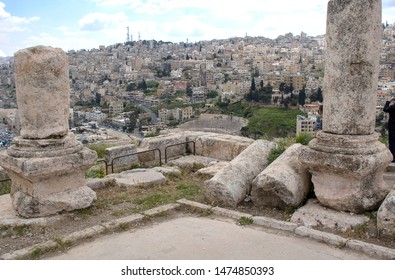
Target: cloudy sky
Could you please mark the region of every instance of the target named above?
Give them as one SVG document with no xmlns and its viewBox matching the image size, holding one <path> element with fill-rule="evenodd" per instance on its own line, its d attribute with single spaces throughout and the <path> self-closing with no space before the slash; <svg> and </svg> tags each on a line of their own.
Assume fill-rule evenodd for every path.
<svg viewBox="0 0 395 280">
<path fill-rule="evenodd" d="M 72 49 L 87 49 L 96 48 L 100 45 L 109 45 L 125 41 L 128 25 L 133 40 L 137 40 L 139 33 L 142 40 L 158 40 L 178 42 L 218 39 L 247 35 L 275 38 L 279 35 L 291 32 L 298 35 L 302 30 L 309 35 L 325 34 L 326 10 L 327 0 L 33 0 L 0 0 L 0 56 L 11 56 L 19 49 L 39 44 L 60 47 L 66 51 Z M 383 0 L 383 22 L 395 23 L 395 0 Z"/>
</svg>

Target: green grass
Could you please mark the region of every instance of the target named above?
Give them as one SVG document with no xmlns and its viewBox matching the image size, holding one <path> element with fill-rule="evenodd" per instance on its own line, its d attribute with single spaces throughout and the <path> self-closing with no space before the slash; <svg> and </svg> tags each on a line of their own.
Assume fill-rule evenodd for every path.
<svg viewBox="0 0 395 280">
<path fill-rule="evenodd" d="M 0 195 L 9 194 L 11 191 L 11 187 L 12 183 L 10 179 L 9 181 L 1 182 L 0 185 Z"/>
<path fill-rule="evenodd" d="M 254 138 L 262 138 L 270 140 L 274 138 L 295 136 L 296 132 L 296 116 L 305 114 L 303 112 L 297 109 L 273 108 L 256 106 L 256 105 L 246 102 L 239 102 L 227 106 L 221 109 L 222 113 L 227 114 L 232 114 L 236 116 L 243 117 L 248 119 L 248 126 L 242 130 L 242 135 Z"/>
<path fill-rule="evenodd" d="M 86 145 L 88 148 L 96 152 L 98 156 L 99 159 L 104 158 L 105 154 L 105 149 L 111 147 L 115 145 L 101 143 L 99 144 L 90 144 Z"/>
<path fill-rule="evenodd" d="M 253 219 L 248 217 L 241 217 L 238 222 L 241 225 L 249 225 L 253 223 Z"/>
<path fill-rule="evenodd" d="M 179 183 L 176 187 L 176 188 L 180 193 L 181 196 L 187 199 L 189 199 L 195 197 L 195 196 L 203 194 L 203 190 L 201 186 L 195 184 Z"/>
<path fill-rule="evenodd" d="M 276 140 L 276 148 L 272 150 L 268 157 L 268 162 L 269 164 L 273 162 L 275 160 L 289 147 L 293 144 L 295 143 L 295 139 L 291 138 L 282 138 Z"/>
<path fill-rule="evenodd" d="M 300 110 L 279 108 L 261 108 L 252 112 L 252 116 L 248 118 L 249 122 L 248 126 L 248 130 L 252 132 L 259 132 L 267 139 L 272 139 L 278 137 L 283 137 L 294 136 L 296 131 L 296 115 L 304 114 Z"/>
<path fill-rule="evenodd" d="M 308 145 L 309 142 L 314 138 L 314 134 L 310 133 L 298 133 L 295 139 L 296 144 L 297 143 L 299 143 L 303 145 Z"/>
</svg>

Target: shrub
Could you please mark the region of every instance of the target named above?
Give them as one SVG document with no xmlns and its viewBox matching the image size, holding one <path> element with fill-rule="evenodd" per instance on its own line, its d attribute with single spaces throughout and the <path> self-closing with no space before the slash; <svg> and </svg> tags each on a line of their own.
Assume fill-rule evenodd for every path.
<svg viewBox="0 0 395 280">
<path fill-rule="evenodd" d="M 299 143 L 303 145 L 308 145 L 309 142 L 313 139 L 314 139 L 314 135 L 310 133 L 301 133 L 297 134 L 295 141 L 297 143 Z"/>
<path fill-rule="evenodd" d="M 295 139 L 291 138 L 282 138 L 276 140 L 276 148 L 273 149 L 268 157 L 268 162 L 269 164 L 273 162 L 275 160 L 290 146 L 295 143 Z"/>
</svg>

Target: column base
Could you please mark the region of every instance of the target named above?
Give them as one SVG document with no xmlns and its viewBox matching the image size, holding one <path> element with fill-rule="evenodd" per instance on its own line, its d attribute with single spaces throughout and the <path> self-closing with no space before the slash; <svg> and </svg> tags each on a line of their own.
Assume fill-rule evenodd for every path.
<svg viewBox="0 0 395 280">
<path fill-rule="evenodd" d="M 378 141 L 378 134 L 366 135 L 338 135 L 321 132 L 317 133 L 317 137 L 310 142 L 308 147 L 304 147 L 298 159 L 305 165 L 312 175 L 312 180 L 316 197 L 322 205 L 341 211 L 347 211 L 357 213 L 378 209 L 381 203 L 392 188 L 383 181 L 383 174 L 386 168 L 392 160 L 392 155 L 385 145 Z"/>
<path fill-rule="evenodd" d="M 38 144 L 42 145 L 43 140 L 29 140 L 31 142 L 26 149 L 26 153 L 23 153 L 23 149 L 16 147 L 7 152 L 7 151 L 0 153 L 0 162 L 3 168 L 6 170 L 12 181 L 11 196 L 14 209 L 22 216 L 27 218 L 48 216 L 63 211 L 69 211 L 89 207 L 96 199 L 96 193 L 85 185 L 84 171 L 96 163 L 97 157 L 96 153 L 82 146 L 69 154 L 70 146 L 66 147 L 63 145 L 47 152 L 36 150 Z M 40 153 L 41 157 L 29 157 L 36 155 Z M 34 145 L 34 151 L 30 148 Z M 23 155 L 26 157 L 17 157 Z"/>
</svg>

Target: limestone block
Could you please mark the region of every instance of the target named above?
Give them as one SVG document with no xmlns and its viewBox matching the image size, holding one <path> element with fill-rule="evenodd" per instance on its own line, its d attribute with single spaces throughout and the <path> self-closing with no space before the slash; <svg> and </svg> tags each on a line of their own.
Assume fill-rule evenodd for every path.
<svg viewBox="0 0 395 280">
<path fill-rule="evenodd" d="M 16 93 L 21 129 L 20 134 L 23 139 L 42 139 L 52 137 L 61 137 L 67 135 L 69 128 L 68 122 L 69 114 L 69 91 L 68 58 L 66 53 L 59 48 L 54 48 L 41 46 L 37 46 L 17 51 L 14 56 L 15 81 L 16 85 Z"/>
<path fill-rule="evenodd" d="M 220 162 L 216 159 L 201 156 L 189 155 L 189 156 L 185 156 L 168 162 L 169 165 L 174 165 L 180 167 L 192 168 L 209 166 Z"/>
<path fill-rule="evenodd" d="M 342 232 L 345 232 L 354 228 L 358 226 L 361 226 L 369 222 L 369 218 L 362 214 L 358 215 L 347 212 L 341 212 L 330 209 L 323 206 L 315 199 L 310 199 L 304 206 L 300 208 L 295 211 L 291 218 L 291 222 L 292 222 L 308 227 L 321 227 Z"/>
<path fill-rule="evenodd" d="M 165 150 L 167 146 L 181 143 L 186 142 L 186 136 L 182 134 L 170 134 L 168 135 L 160 136 L 152 138 L 144 139 L 141 144 L 139 150 L 145 150 L 158 149 L 161 151 L 162 161 L 164 161 L 165 157 Z M 168 159 L 169 159 L 183 155 L 187 152 L 187 145 L 176 145 L 178 146 L 171 147 L 167 149 L 167 155 Z M 140 163 L 155 163 L 159 162 L 159 156 L 157 151 L 154 152 L 141 154 L 138 157 Z"/>
<path fill-rule="evenodd" d="M 271 150 L 275 148 L 275 143 L 263 140 L 257 140 L 242 152 L 225 167 L 212 178 L 205 182 L 206 197 L 211 202 L 227 206 L 236 207 L 238 203 L 244 200 L 254 178 L 267 166 L 268 162 L 267 158 L 271 151 Z"/>
<path fill-rule="evenodd" d="M 151 169 L 154 171 L 159 172 L 163 174 L 164 175 L 169 175 L 180 176 L 182 173 L 179 167 L 175 166 L 158 166 Z"/>
<path fill-rule="evenodd" d="M 107 163 L 107 164 L 111 164 L 112 162 L 114 170 L 118 168 L 127 167 L 129 167 L 133 165 L 137 165 L 139 163 L 138 159 L 136 155 L 132 156 L 126 156 L 137 152 L 137 150 L 136 146 L 132 144 L 127 144 L 129 145 L 123 145 L 114 147 L 106 148 L 105 151 L 105 159 Z"/>
<path fill-rule="evenodd" d="M 96 199 L 96 193 L 91 189 L 85 186 L 69 189 L 55 193 L 51 193 L 44 195 L 29 195 L 24 192 L 18 191 L 13 191 L 13 205 L 20 215 L 24 217 L 37 217 L 48 216 L 60 212 L 61 210 L 70 211 L 89 207 Z"/>
<path fill-rule="evenodd" d="M 200 169 L 197 172 L 197 174 L 207 175 L 212 176 L 214 176 L 221 170 L 226 166 L 227 166 L 228 162 L 224 161 L 221 161 L 213 165 L 208 166 L 208 167 Z"/>
<path fill-rule="evenodd" d="M 297 207 L 303 202 L 311 187 L 311 175 L 304 166 L 302 166 L 298 159 L 302 146 L 301 144 L 295 144 L 290 147 L 255 178 L 252 184 L 251 196 L 254 203 L 254 205 L 260 206 L 287 207 L 285 206 Z"/>
<path fill-rule="evenodd" d="M 133 169 L 135 170 L 130 170 L 122 172 L 118 174 L 112 174 L 106 177 L 110 180 L 114 178 L 116 186 L 123 187 L 145 187 L 153 185 L 163 185 L 166 181 L 166 179 L 162 173 L 148 169 Z"/>
<path fill-rule="evenodd" d="M 380 235 L 384 237 L 391 238 L 395 238 L 395 190 L 392 190 L 387 196 L 381 205 L 377 213 L 377 227 Z"/>
<path fill-rule="evenodd" d="M 96 153 L 86 148 L 84 148 L 75 153 L 59 156 L 34 158 L 22 158 L 11 156 L 5 151 L 0 154 L 0 161 L 3 167 L 8 173 L 12 181 L 12 186 L 11 195 L 15 209 L 22 217 L 39 217 L 51 215 L 64 210 L 69 211 L 89 207 L 96 199 L 96 193 L 89 188 L 85 186 L 84 171 L 95 163 L 97 159 Z M 32 151 L 28 151 L 28 155 Z"/>
<path fill-rule="evenodd" d="M 237 136 L 221 134 L 211 133 L 193 133 L 189 132 L 187 135 L 187 139 L 190 140 L 195 141 L 196 145 L 196 154 L 201 156 L 213 158 L 220 160 L 230 161 L 240 154 L 241 152 L 254 142 L 254 140 L 249 138 Z"/>
</svg>

